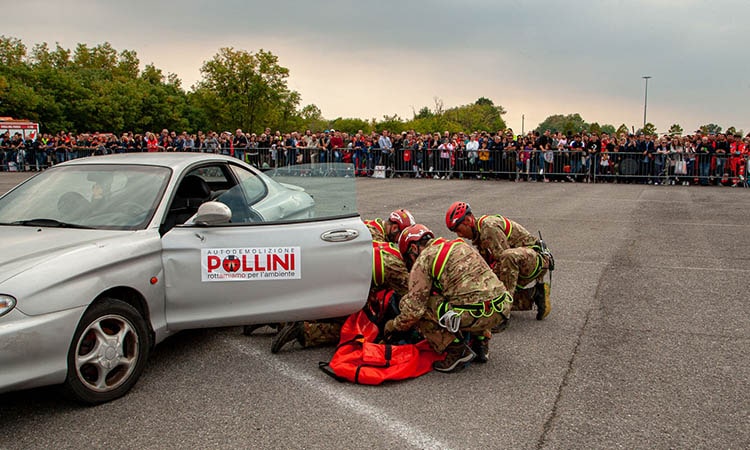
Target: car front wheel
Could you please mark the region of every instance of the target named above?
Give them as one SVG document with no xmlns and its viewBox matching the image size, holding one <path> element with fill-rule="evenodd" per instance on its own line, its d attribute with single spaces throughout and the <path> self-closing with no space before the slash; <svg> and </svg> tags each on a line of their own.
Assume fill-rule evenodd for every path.
<svg viewBox="0 0 750 450">
<path fill-rule="evenodd" d="M 127 303 L 114 299 L 106 298 L 89 309 L 84 315 L 76 331 L 68 353 L 68 371 L 65 386 L 74 399 L 87 404 L 97 404 L 113 400 L 127 393 L 136 382 L 143 371 L 150 347 L 148 330 L 144 320 L 137 310 Z"/>
</svg>

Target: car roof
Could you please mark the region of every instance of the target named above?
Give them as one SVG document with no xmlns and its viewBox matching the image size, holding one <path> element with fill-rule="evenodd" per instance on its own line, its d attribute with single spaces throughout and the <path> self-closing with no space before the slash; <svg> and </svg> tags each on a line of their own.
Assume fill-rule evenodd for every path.
<svg viewBox="0 0 750 450">
<path fill-rule="evenodd" d="M 85 165 L 94 164 L 130 164 L 170 167 L 178 172 L 185 167 L 201 162 L 218 161 L 241 163 L 239 159 L 232 157 L 223 155 L 202 153 L 184 152 L 159 152 L 149 153 L 146 152 L 142 153 L 128 153 L 85 157 L 76 159 L 60 164 L 60 166 Z"/>
</svg>

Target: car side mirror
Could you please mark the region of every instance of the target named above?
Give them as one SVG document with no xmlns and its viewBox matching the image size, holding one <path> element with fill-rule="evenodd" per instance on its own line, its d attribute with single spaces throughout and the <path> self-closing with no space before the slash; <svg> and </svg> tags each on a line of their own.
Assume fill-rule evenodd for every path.
<svg viewBox="0 0 750 450">
<path fill-rule="evenodd" d="M 199 206 L 194 222 L 197 225 L 209 226 L 229 223 L 232 216 L 232 212 L 230 208 L 223 203 L 215 201 L 208 201 Z"/>
</svg>

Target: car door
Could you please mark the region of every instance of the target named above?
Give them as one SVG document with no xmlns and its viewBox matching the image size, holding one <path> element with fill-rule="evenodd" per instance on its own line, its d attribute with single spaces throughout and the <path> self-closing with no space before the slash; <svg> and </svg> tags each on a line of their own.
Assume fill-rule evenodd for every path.
<svg viewBox="0 0 750 450">
<path fill-rule="evenodd" d="M 317 189 L 314 197 L 329 200 L 315 202 L 315 210 L 308 219 L 285 211 L 287 220 L 281 216 L 269 217 L 270 212 L 254 214 L 255 221 L 225 224 L 216 226 L 177 225 L 162 236 L 164 274 L 166 289 L 166 317 L 170 330 L 199 327 L 225 326 L 256 323 L 293 321 L 343 316 L 359 310 L 367 299 L 372 271 L 372 253 L 371 236 L 351 205 L 332 206 L 340 201 L 342 189 L 351 189 L 343 203 L 355 202 L 354 182 L 346 180 L 347 188 L 329 181 L 320 184 L 312 180 L 307 183 Z M 275 192 L 275 199 L 258 197 L 247 200 L 255 205 L 285 205 L 284 198 L 298 196 L 301 189 L 291 190 L 254 172 L 247 171 L 243 176 L 253 175 L 252 185 L 254 190 L 259 182 L 267 185 L 266 192 Z M 234 208 L 243 190 L 234 189 L 232 195 Z"/>
</svg>

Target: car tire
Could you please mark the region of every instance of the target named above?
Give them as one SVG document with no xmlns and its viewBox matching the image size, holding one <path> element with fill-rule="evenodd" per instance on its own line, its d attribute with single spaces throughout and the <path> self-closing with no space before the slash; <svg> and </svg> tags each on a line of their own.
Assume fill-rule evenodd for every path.
<svg viewBox="0 0 750 450">
<path fill-rule="evenodd" d="M 145 320 L 135 308 L 124 302 L 111 298 L 105 298 L 86 311 L 75 333 L 69 349 L 67 360 L 67 378 L 64 386 L 68 394 L 75 400 L 82 403 L 92 405 L 108 402 L 125 394 L 133 387 L 143 371 L 150 349 L 150 337 Z"/>
</svg>

